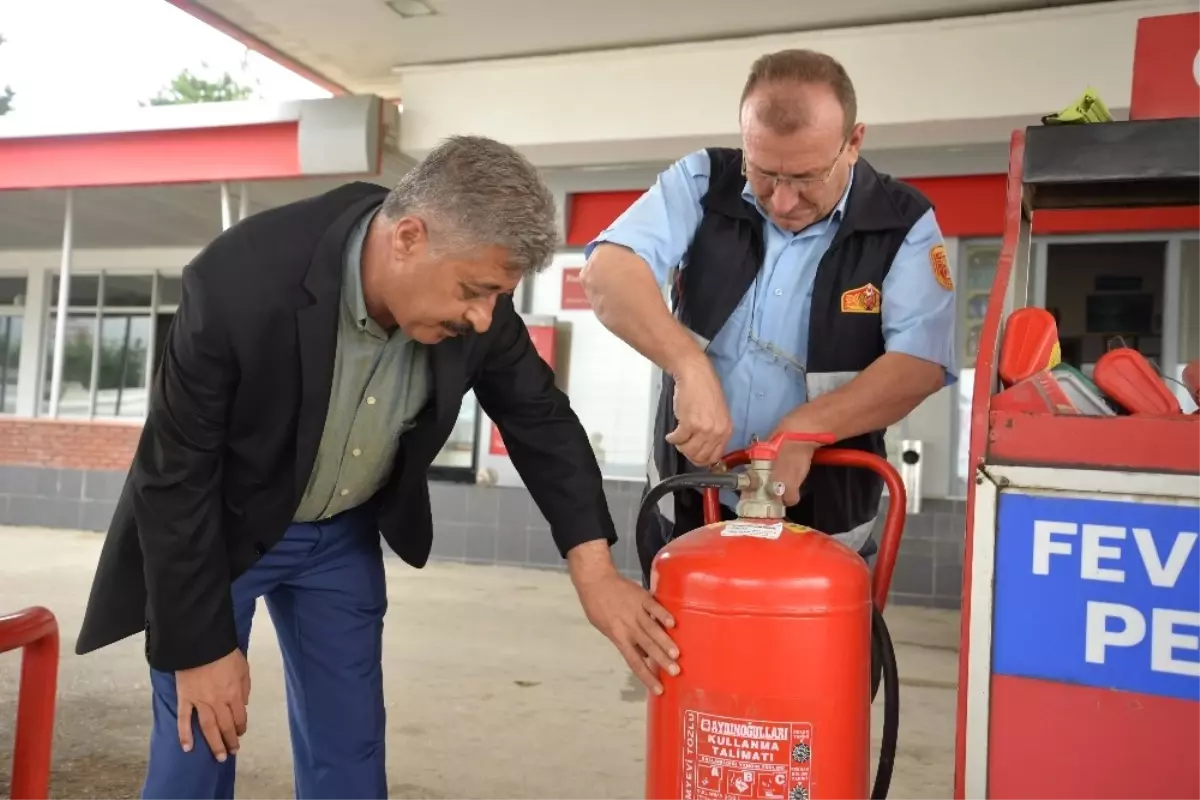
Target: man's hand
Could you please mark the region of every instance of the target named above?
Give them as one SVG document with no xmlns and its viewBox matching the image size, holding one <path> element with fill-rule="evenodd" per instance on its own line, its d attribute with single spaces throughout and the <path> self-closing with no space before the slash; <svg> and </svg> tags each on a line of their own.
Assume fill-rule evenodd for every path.
<svg viewBox="0 0 1200 800">
<path fill-rule="evenodd" d="M 247 731 L 247 717 L 246 706 L 249 702 L 250 680 L 248 663 L 239 648 L 210 664 L 175 672 L 176 680 L 178 731 L 179 739 L 184 752 L 190 752 L 193 747 L 191 719 L 193 710 L 197 715 L 202 733 L 217 761 L 224 762 L 228 755 L 236 755 L 239 748 L 239 738 Z"/>
<path fill-rule="evenodd" d="M 788 441 L 782 444 L 772 470 L 772 481 L 782 483 L 785 488 L 782 502 L 788 507 L 796 505 L 800 499 L 800 489 L 810 470 L 814 453 L 821 446 L 817 443 Z"/>
<path fill-rule="evenodd" d="M 611 562 L 607 542 L 595 541 L 578 545 L 567 554 L 572 577 L 587 619 L 615 645 L 632 670 L 651 692 L 661 695 L 662 687 L 650 665 L 656 664 L 674 676 L 678 673 L 678 649 L 664 628 L 674 628 L 674 621 L 669 613 L 642 587 L 619 574 Z"/>
<path fill-rule="evenodd" d="M 801 486 L 809 474 L 814 454 L 821 445 L 813 442 L 784 441 L 780 447 L 772 472 L 772 481 L 782 483 L 784 487 L 783 502 L 787 508 L 799 503 Z M 802 419 L 802 414 L 808 410 L 804 405 L 783 419 L 768 438 L 772 439 L 783 432 L 806 432 L 814 430 Z"/>
<path fill-rule="evenodd" d="M 684 366 L 675 377 L 674 410 L 679 425 L 664 438 L 696 466 L 707 466 L 716 462 L 727 453 L 725 449 L 732 432 L 732 423 L 719 381 L 707 357 L 702 355 Z"/>
</svg>

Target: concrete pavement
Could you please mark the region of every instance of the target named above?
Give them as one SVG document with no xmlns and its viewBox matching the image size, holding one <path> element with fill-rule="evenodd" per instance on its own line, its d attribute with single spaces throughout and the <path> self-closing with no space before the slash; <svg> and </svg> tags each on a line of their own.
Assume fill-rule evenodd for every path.
<svg viewBox="0 0 1200 800">
<path fill-rule="evenodd" d="M 585 621 L 565 573 L 514 568 L 435 563 L 418 572 L 394 558 L 387 560 L 390 606 L 385 633 L 389 774 L 392 798 L 635 798 L 643 796 L 644 694 L 613 647 Z M 63 636 L 52 795 L 67 798 L 136 798 L 143 772 L 150 715 L 148 677 L 139 636 L 83 658 L 73 655 L 74 642 L 102 539 L 97 533 L 0 527 L 0 614 L 31 605 L 47 605 L 59 617 Z M 901 738 L 891 793 L 894 798 L 946 798 L 951 797 L 958 615 L 952 612 L 894 607 L 887 612 L 901 672 Z M 249 730 L 239 757 L 238 798 L 293 797 L 290 750 L 279 651 L 265 606 L 259 606 L 250 653 L 253 682 Z M 0 656 L 0 796 L 7 796 L 19 658 L 13 652 Z M 874 712 L 877 737 L 883 706 L 879 699 Z"/>
</svg>

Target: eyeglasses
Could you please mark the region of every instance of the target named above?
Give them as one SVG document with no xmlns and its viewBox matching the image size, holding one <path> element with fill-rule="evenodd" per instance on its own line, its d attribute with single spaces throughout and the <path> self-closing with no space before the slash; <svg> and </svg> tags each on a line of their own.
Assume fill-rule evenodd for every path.
<svg viewBox="0 0 1200 800">
<path fill-rule="evenodd" d="M 769 183 L 772 193 L 781 183 L 799 193 L 809 193 L 828 183 L 831 179 L 838 164 L 848 145 L 848 136 L 843 141 L 833 161 L 824 175 L 819 177 L 809 176 L 794 176 L 768 172 L 748 164 L 744 151 L 741 162 L 741 174 L 753 183 L 764 188 Z"/>
</svg>

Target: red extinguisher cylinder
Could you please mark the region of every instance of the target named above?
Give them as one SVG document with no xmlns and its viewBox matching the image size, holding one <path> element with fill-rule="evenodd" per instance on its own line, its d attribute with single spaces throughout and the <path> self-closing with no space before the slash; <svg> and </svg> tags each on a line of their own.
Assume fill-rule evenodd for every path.
<svg viewBox="0 0 1200 800">
<path fill-rule="evenodd" d="M 729 522 L 713 522 L 669 542 L 654 559 L 650 591 L 673 615 L 677 624 L 671 633 L 681 652 L 679 675 L 659 674 L 665 690 L 648 700 L 646 794 L 647 799 L 722 800 L 729 799 L 806 800 L 810 797 L 867 798 L 871 792 L 870 716 L 873 591 L 871 570 L 857 553 L 831 537 L 780 518 L 742 518 Z M 830 450 L 825 455 L 852 453 L 848 461 L 896 474 L 890 465 L 856 461 L 867 453 Z M 744 459 L 763 465 L 763 452 L 730 454 L 730 467 Z M 891 527 L 903 523 L 903 515 L 887 517 Z M 899 537 L 899 531 L 885 530 L 884 542 Z M 904 495 L 890 499 L 903 513 Z"/>
<path fill-rule="evenodd" d="M 884 481 L 889 497 L 872 579 L 872 596 L 877 608 L 882 612 L 885 608 L 903 531 L 907 506 L 905 485 L 900 475 L 885 459 L 868 452 L 849 449 L 821 448 L 814 453 L 812 463 L 816 465 L 854 467 L 868 469 L 879 475 Z M 721 519 L 718 490 L 706 489 L 703 493 L 703 512 L 706 525 L 717 522 Z M 750 448 L 733 452 L 722 459 L 723 467 L 730 468 L 744 465 L 750 462 Z"/>
</svg>

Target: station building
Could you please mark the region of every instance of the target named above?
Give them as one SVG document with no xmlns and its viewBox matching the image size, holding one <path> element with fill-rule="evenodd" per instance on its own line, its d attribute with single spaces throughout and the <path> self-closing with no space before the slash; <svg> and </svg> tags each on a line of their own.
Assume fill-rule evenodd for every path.
<svg viewBox="0 0 1200 800">
<path fill-rule="evenodd" d="M 958 293 L 957 345 L 962 375 L 888 432 L 892 455 L 917 446 L 922 453 L 892 595 L 900 602 L 956 608 L 960 600 L 973 364 L 1001 244 L 1009 136 L 1095 90 L 1116 119 L 1128 118 L 1164 39 L 1197 38 L 1196 24 L 1141 26 L 1139 21 L 1194 11 L 1191 3 L 1166 0 L 1087 2 L 920 0 L 875 4 L 721 3 L 709 0 L 567 4 L 544 0 L 492 3 L 487 0 L 358 0 L 301 7 L 278 0 L 170 0 L 176 5 L 306 76 L 328 91 L 330 98 L 279 103 L 257 101 L 142 109 L 114 120 L 47 127 L 35 120 L 0 119 L 0 524 L 106 530 L 145 416 L 148 387 L 180 294 L 180 271 L 207 241 L 248 215 L 358 179 L 390 185 L 446 135 L 487 134 L 517 147 L 542 169 L 561 209 L 561 246 L 550 269 L 520 286 L 517 304 L 592 438 L 619 533 L 618 564 L 637 572 L 631 529 L 645 475 L 655 380 L 653 367 L 596 322 L 577 282 L 584 246 L 631 203 L 671 161 L 701 146 L 738 145 L 737 102 L 750 63 L 762 53 L 792 46 L 823 50 L 842 60 L 854 81 L 867 134 L 864 155 L 879 169 L 914 184 L 935 202 Z M 1034 229 L 1031 283 L 1034 302 L 1057 315 L 1064 360 L 1087 370 L 1118 335 L 1175 378 L 1200 352 L 1200 208 L 1039 213 Z M 488 420 L 469 397 L 453 435 L 430 472 L 438 559 L 554 567 L 562 563 L 545 526 Z M 1169 89 L 1194 103 L 1200 60 L 1187 83 Z"/>
</svg>

